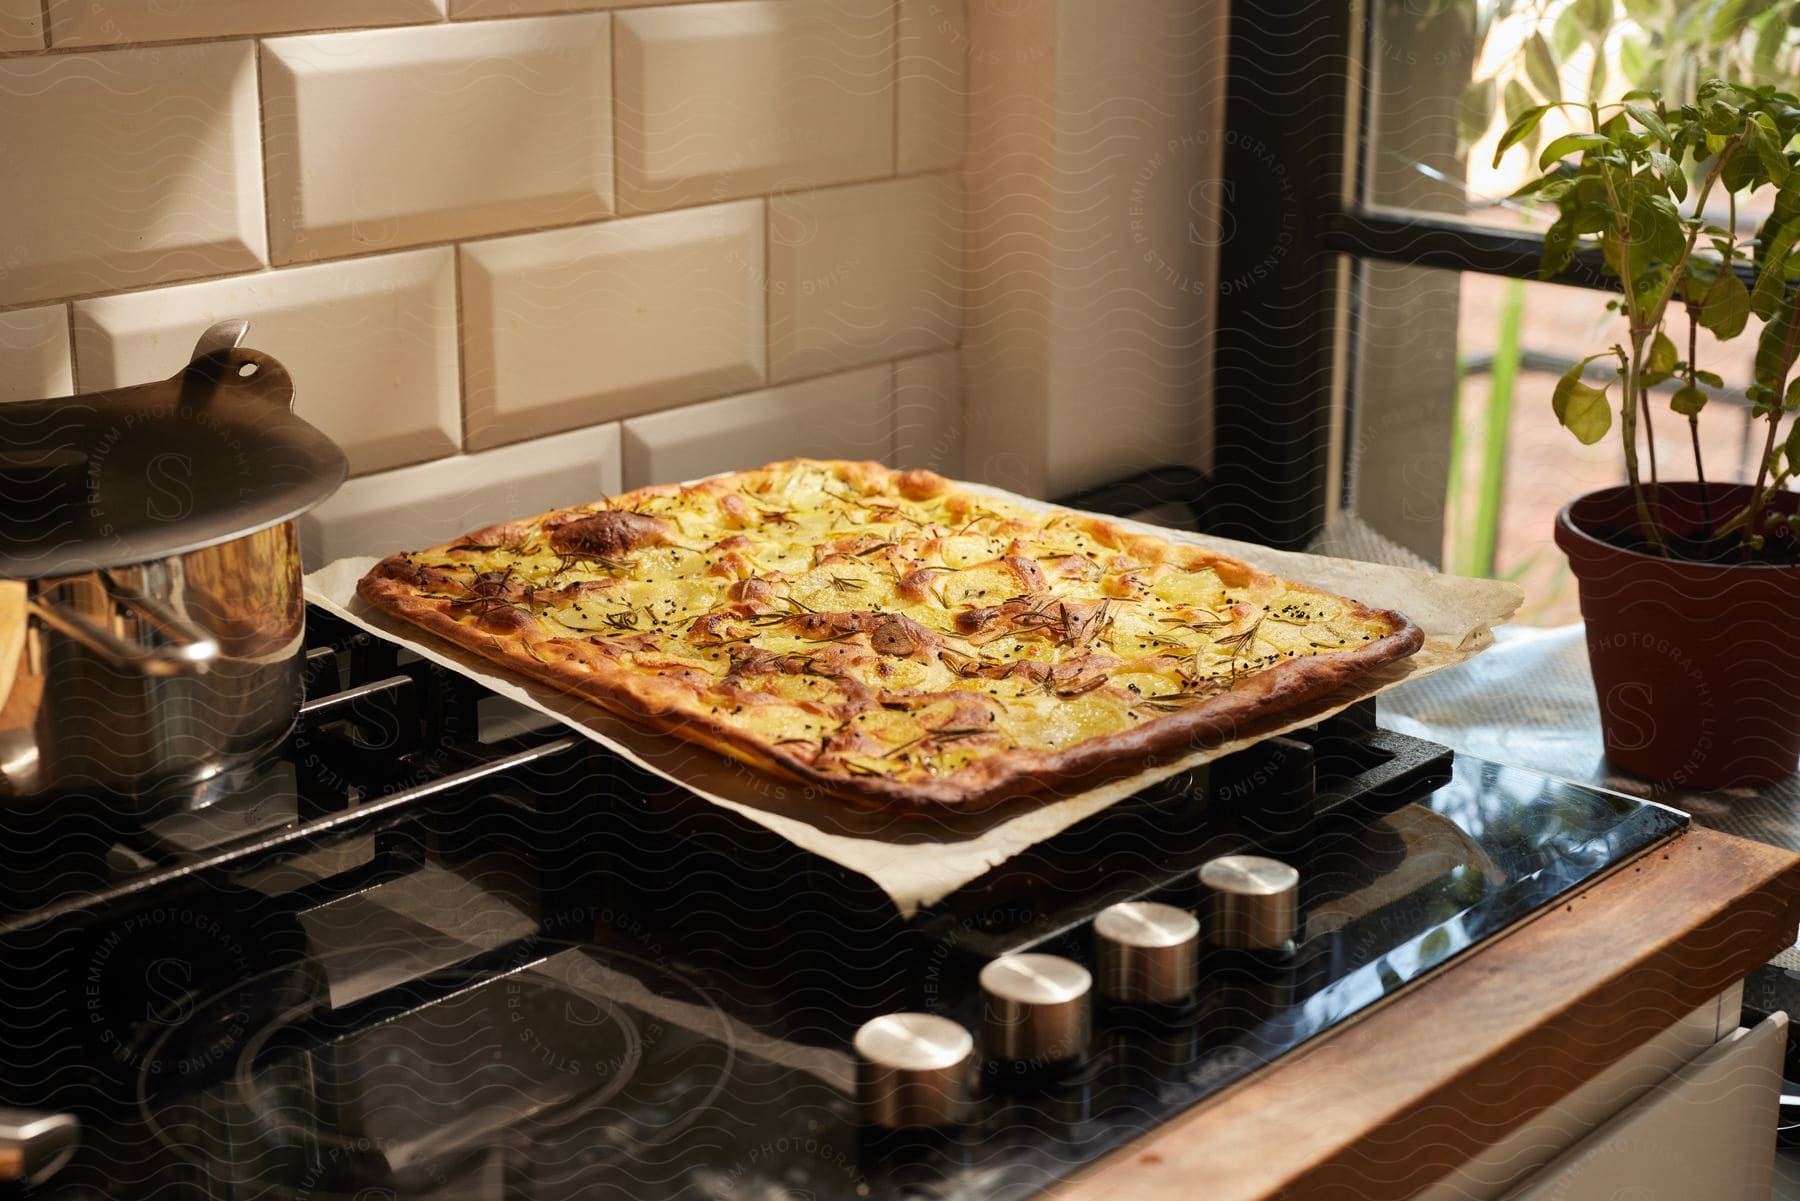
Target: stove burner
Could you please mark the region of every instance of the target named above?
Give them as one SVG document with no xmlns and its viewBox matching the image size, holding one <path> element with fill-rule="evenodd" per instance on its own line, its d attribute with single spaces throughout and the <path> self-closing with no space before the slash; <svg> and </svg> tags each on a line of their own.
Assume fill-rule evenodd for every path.
<svg viewBox="0 0 1800 1201">
<path fill-rule="evenodd" d="M 719 1101 L 735 1057 L 732 1024 L 702 989 L 640 957 L 527 940 L 507 953 L 532 961 L 510 972 L 452 969 L 338 1010 L 329 1005 L 330 962 L 310 961 L 266 973 L 255 983 L 292 992 L 298 979 L 312 981 L 314 994 L 258 1029 L 246 1029 L 239 988 L 192 1008 L 150 1046 L 138 1075 L 137 1114 L 145 1132 L 188 1171 L 286 1197 L 365 1199 L 373 1186 L 396 1198 L 440 1196 L 453 1185 L 498 1171 L 500 1179 L 546 1181 L 581 1174 L 677 1138 Z"/>
</svg>

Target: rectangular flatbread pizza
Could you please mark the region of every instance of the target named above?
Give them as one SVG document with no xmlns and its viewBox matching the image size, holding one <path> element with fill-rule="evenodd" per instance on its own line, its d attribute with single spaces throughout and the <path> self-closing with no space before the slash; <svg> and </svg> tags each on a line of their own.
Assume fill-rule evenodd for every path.
<svg viewBox="0 0 1800 1201">
<path fill-rule="evenodd" d="M 682 486 L 661 485 L 478 530 L 446 544 L 381 560 L 358 584 L 367 602 L 519 672 L 581 696 L 636 723 L 692 741 L 836 796 L 890 805 L 980 807 L 1021 795 L 1062 791 L 1233 735 L 1243 724 L 1291 710 L 1421 646 L 1421 631 L 1404 616 L 1285 580 L 1213 551 L 1134 532 L 1101 518 L 985 497 L 928 471 L 895 471 L 873 462 L 792 460 Z"/>
</svg>

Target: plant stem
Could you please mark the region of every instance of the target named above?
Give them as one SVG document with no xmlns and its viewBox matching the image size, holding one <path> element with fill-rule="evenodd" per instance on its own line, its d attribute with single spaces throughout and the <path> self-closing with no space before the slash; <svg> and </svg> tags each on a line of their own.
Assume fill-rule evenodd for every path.
<svg viewBox="0 0 1800 1201">
<path fill-rule="evenodd" d="M 1504 493 L 1510 426 L 1517 372 L 1521 359 L 1521 342 L 1525 289 L 1523 281 L 1508 280 L 1503 295 L 1483 435 L 1480 476 L 1478 481 L 1474 549 L 1484 577 L 1491 577 L 1495 573 L 1500 515 Z"/>
<path fill-rule="evenodd" d="M 1702 508 L 1703 524 L 1706 539 L 1713 536 L 1713 519 L 1709 492 L 1704 474 L 1698 425 L 1698 412 L 1689 415 L 1688 421 Z M 1699 309 L 1692 297 L 1690 288 L 1686 309 L 1689 320 L 1689 343 L 1687 383 L 1691 387 L 1695 386 L 1697 367 L 1697 321 Z M 1730 270 L 1729 258 L 1724 265 L 1724 270 Z"/>
<path fill-rule="evenodd" d="M 1648 385 L 1640 385 L 1639 400 L 1643 422 L 1653 495 L 1659 484 L 1655 437 L 1653 428 Z"/>
<path fill-rule="evenodd" d="M 1630 270 L 1631 232 L 1629 214 L 1624 212 L 1610 175 L 1603 173 L 1612 211 L 1621 221 L 1616 231 L 1619 240 L 1620 276 L 1631 341 L 1631 352 L 1625 364 L 1624 397 L 1620 409 L 1622 439 L 1628 480 L 1640 529 L 1659 553 L 1663 552 L 1661 533 L 1655 522 L 1644 495 L 1638 456 L 1636 419 L 1639 408 L 1638 383 L 1644 343 L 1647 334 L 1638 305 Z M 1597 113 L 1594 126 L 1599 129 Z"/>
<path fill-rule="evenodd" d="M 1688 419 L 1695 465 L 1702 506 L 1703 524 L 1707 537 L 1711 537 L 1713 519 L 1708 490 L 1703 467 L 1697 414 L 1691 414 Z"/>
</svg>

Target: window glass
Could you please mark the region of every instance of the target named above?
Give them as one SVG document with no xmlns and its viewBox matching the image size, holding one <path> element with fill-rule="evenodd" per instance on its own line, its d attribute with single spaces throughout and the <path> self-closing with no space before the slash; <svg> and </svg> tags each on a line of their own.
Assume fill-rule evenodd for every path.
<svg viewBox="0 0 1800 1201">
<path fill-rule="evenodd" d="M 1521 621 L 1554 625 L 1579 619 L 1575 588 L 1551 535 L 1556 512 L 1583 492 L 1625 482 L 1617 431 L 1586 447 L 1556 423 L 1550 400 L 1557 378 L 1578 360 L 1624 337 L 1623 321 L 1605 309 L 1606 295 L 1597 291 L 1472 274 L 1461 276 L 1454 427 L 1446 485 L 1443 563 L 1453 573 L 1515 579 L 1527 590 Z M 1754 476 L 1766 423 L 1752 420 L 1742 386 L 1749 381 L 1757 331 L 1754 326 L 1724 345 L 1702 329 L 1696 341 L 1697 363 L 1723 377 L 1726 385 L 1699 414 L 1701 461 L 1709 482 L 1743 481 Z M 1652 388 L 1652 421 L 1660 479 L 1695 479 L 1694 451 L 1687 420 L 1668 408 L 1676 383 Z M 1612 386 L 1608 398 L 1616 405 L 1620 385 L 1603 360 L 1591 365 L 1588 383 Z"/>
<path fill-rule="evenodd" d="M 1538 151 L 1561 133 L 1590 128 L 1588 114 L 1576 107 L 1549 114 L 1526 143 L 1494 164 L 1494 150 L 1511 117 L 1527 107 L 1553 101 L 1614 100 L 1629 89 L 1658 89 L 1673 102 L 1692 96 L 1699 80 L 1715 74 L 1742 83 L 1792 85 L 1800 70 L 1800 0 L 1371 0 L 1365 203 L 1373 207 L 1408 208 L 1456 214 L 1476 223 L 1542 228 L 1548 219 L 1505 198 L 1535 171 Z"/>
</svg>

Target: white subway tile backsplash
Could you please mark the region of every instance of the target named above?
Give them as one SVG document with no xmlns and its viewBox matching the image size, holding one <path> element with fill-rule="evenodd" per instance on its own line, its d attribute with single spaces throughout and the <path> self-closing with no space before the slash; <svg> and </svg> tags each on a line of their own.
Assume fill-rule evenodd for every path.
<svg viewBox="0 0 1800 1201">
<path fill-rule="evenodd" d="M 892 369 L 883 365 L 636 418 L 624 422 L 622 451 L 624 487 L 682 481 L 726 470 L 748 468 L 789 457 L 834 457 L 887 460 L 892 453 Z"/>
<path fill-rule="evenodd" d="M 158 49 L 0 58 L 0 291 L 0 304 L 12 304 L 253 269 L 265 260 L 254 47 L 249 43 L 219 43 Z"/>
<path fill-rule="evenodd" d="M 951 477 L 962 477 L 964 464 L 963 389 L 959 352 L 953 350 L 903 360 L 894 364 L 894 451 L 891 465 L 898 468 L 926 468 Z"/>
<path fill-rule="evenodd" d="M 894 16 L 890 0 L 728 0 L 724 2 L 629 10 L 617 14 L 618 185 L 621 209 L 637 211 L 674 207 L 892 173 Z"/>
<path fill-rule="evenodd" d="M 934 174 L 772 197 L 769 202 L 770 378 L 779 381 L 927 351 L 954 344 L 961 324 L 962 260 L 961 232 L 962 192 L 954 175 Z"/>
<path fill-rule="evenodd" d="M 612 211 L 609 15 L 591 14 L 274 39 L 264 43 L 264 93 L 272 249 L 276 262 L 292 262 L 591 219 Z"/>
<path fill-rule="evenodd" d="M 750 200 L 469 244 L 463 248 L 462 274 L 467 393 L 467 446 L 478 449 L 584 424 L 744 390 L 765 382 L 763 201 Z"/>
<path fill-rule="evenodd" d="M 37 50 L 46 45 L 41 0 L 0 0 L 0 52 L 11 52 Z"/>
<path fill-rule="evenodd" d="M 69 318 L 66 306 L 58 305 L 0 313 L 0 402 L 65 396 L 73 393 L 72 364 L 69 337 Z"/>
<path fill-rule="evenodd" d="M 455 456 L 352 479 L 333 496 L 298 520 L 303 556 L 308 570 L 351 555 L 379 556 L 429 547 L 494 522 L 533 515 L 561 506 L 587 502 L 620 490 L 619 427 L 611 423 L 475 454 Z"/>
<path fill-rule="evenodd" d="M 459 19 L 467 18 L 496 17 L 595 10 L 642 6 L 646 0 L 449 0 L 451 17 Z M 687 3 L 693 0 L 661 0 L 662 3 Z"/>
<path fill-rule="evenodd" d="M 964 136 L 966 81 L 965 61 L 968 42 L 964 0 L 899 0 L 899 33 L 896 80 L 898 112 L 897 168 L 901 174 L 953 169 L 960 165 Z"/>
<path fill-rule="evenodd" d="M 252 319 L 246 344 L 280 359 L 297 386 L 296 411 L 345 448 L 355 474 L 452 453 L 459 447 L 460 433 L 453 249 L 437 248 L 82 301 L 75 305 L 76 355 L 82 388 L 92 390 L 169 377 L 187 361 L 197 336 L 213 322 L 235 316 Z"/>
<path fill-rule="evenodd" d="M 91 46 L 173 39 L 232 36 L 355 26 L 374 26 L 443 20 L 445 0 L 185 0 L 47 0 L 52 41 L 55 46 Z"/>
</svg>

